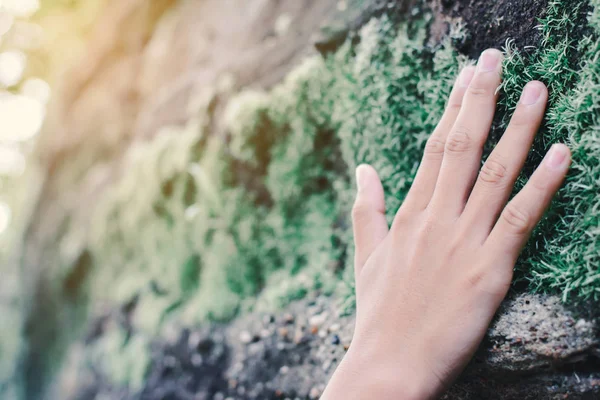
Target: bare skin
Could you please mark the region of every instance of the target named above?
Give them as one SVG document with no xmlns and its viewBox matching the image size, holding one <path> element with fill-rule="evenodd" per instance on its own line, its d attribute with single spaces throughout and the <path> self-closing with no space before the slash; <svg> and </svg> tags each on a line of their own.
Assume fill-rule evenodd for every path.
<svg viewBox="0 0 600 400">
<path fill-rule="evenodd" d="M 356 171 L 358 192 L 353 212 L 357 306 L 355 333 L 351 347 L 332 378 L 322 398 L 326 400 L 377 399 L 409 400 L 438 398 L 468 363 L 482 339 L 497 309 L 508 292 L 518 256 L 564 179 L 570 164 L 570 151 L 565 145 L 555 144 L 521 192 L 508 202 L 510 195 L 544 115 L 548 97 L 547 88 L 540 82 L 530 82 L 526 87 L 508 129 L 481 169 L 482 148 L 492 124 L 497 98 L 497 89 L 501 82 L 502 53 L 492 49 L 483 53 L 476 67 L 466 67 L 458 78 L 441 121 L 429 140 L 415 181 L 405 201 L 398 211 L 391 227 L 386 223 L 384 193 L 377 172 L 368 165 L 360 165 Z"/>
</svg>

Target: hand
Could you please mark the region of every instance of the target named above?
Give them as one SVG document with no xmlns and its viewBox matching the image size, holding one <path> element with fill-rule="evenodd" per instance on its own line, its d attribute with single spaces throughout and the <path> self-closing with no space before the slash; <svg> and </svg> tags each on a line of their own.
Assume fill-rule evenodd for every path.
<svg viewBox="0 0 600 400">
<path fill-rule="evenodd" d="M 480 59 L 477 67 L 467 67 L 461 73 L 450 96 L 449 103 L 440 123 L 428 141 L 420 168 L 408 195 L 389 229 L 385 216 L 384 192 L 376 172 L 371 166 L 361 165 L 357 170 L 358 193 L 353 211 L 357 308 L 355 332 L 351 347 L 329 384 L 323 399 L 430 399 L 439 396 L 452 382 L 472 357 L 511 284 L 514 266 L 522 248 L 562 183 L 570 165 L 570 153 L 566 145 L 554 145 L 522 191 L 506 204 L 543 118 L 548 96 L 547 88 L 541 82 L 531 82 L 526 86 L 508 129 L 478 174 L 482 152 L 495 112 L 496 92 L 501 82 L 502 54 L 496 50 L 486 50 Z"/>
</svg>

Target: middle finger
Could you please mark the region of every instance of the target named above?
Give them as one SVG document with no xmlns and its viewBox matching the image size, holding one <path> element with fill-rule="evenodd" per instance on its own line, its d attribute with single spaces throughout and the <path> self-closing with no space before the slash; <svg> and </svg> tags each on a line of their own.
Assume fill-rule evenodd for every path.
<svg viewBox="0 0 600 400">
<path fill-rule="evenodd" d="M 439 178 L 434 193 L 431 204 L 436 209 L 437 213 L 452 217 L 458 217 L 464 208 L 479 168 L 484 144 L 487 138 L 494 117 L 497 97 L 497 90 L 501 82 L 502 54 L 499 50 L 490 49 L 482 53 L 477 66 L 477 70 L 463 101 L 463 106 L 457 119 L 447 139 Z"/>
</svg>

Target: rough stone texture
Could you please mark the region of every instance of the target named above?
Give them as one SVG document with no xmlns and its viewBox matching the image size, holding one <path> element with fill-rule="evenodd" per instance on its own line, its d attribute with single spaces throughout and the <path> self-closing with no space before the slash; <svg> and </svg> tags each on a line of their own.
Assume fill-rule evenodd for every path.
<svg viewBox="0 0 600 400">
<path fill-rule="evenodd" d="M 196 110 L 193 105 L 207 87 L 228 79 L 235 88 L 274 85 L 307 54 L 315 51 L 313 44 L 323 53 L 336 48 L 350 33 L 379 12 L 409 12 L 412 1 L 256 0 L 152 1 L 152 9 L 145 0 L 115 0 L 98 23 L 99 28 L 90 41 L 90 52 L 79 64 L 66 71 L 58 89 L 42 143 L 42 161 L 48 172 L 26 237 L 23 260 L 27 290 L 36 296 L 30 301 L 24 337 L 29 346 L 23 358 L 23 373 L 30 399 L 41 398 L 36 388 L 46 384 L 55 361 L 69 347 L 75 355 L 87 342 L 69 345 L 78 335 L 85 294 L 81 287 L 93 261 L 86 250 L 86 228 L 94 198 L 101 196 L 107 184 L 119 176 L 122 157 L 134 143 L 152 138 L 162 126 L 183 125 Z M 131 393 L 111 385 L 93 371 L 78 371 L 80 380 L 66 373 L 62 389 L 79 399 L 88 399 L 101 392 L 109 398 L 175 399 L 232 398 L 317 398 L 351 338 L 352 318 L 338 318 L 336 309 L 327 298 L 319 297 L 291 305 L 285 313 L 272 317 L 249 315 L 228 326 L 196 328 L 176 327 L 172 340 L 156 342 L 151 374 L 142 393 Z M 576 316 L 551 297 L 522 296 L 508 302 L 478 354 L 460 382 L 447 394 L 450 399 L 590 399 L 599 397 L 600 369 L 598 357 L 598 328 L 593 318 Z M 502 45 L 512 28 L 523 46 L 536 40 L 533 16 L 543 7 L 544 1 L 498 2 L 446 1 L 433 4 L 438 10 L 431 40 L 444 33 L 447 18 L 463 18 L 473 37 L 462 49 L 472 56 L 489 44 L 481 39 L 485 35 L 495 45 Z M 506 22 L 491 23 L 503 15 L 523 17 L 524 23 L 510 27 Z M 215 134 L 219 133 L 219 113 L 225 98 L 215 104 Z M 78 227 L 79 234 L 65 239 L 65 226 Z M 51 279 L 64 267 L 67 285 Z"/>
<path fill-rule="evenodd" d="M 516 46 L 521 49 L 531 46 L 535 46 L 540 38 L 541 34 L 537 28 L 540 20 L 544 15 L 549 0 L 503 0 L 492 2 L 484 2 L 472 0 L 438 0 L 436 7 L 442 14 L 457 18 L 461 18 L 468 27 L 468 33 L 466 39 L 458 47 L 462 52 L 474 58 L 482 51 L 490 47 L 501 48 L 505 46 L 508 40 L 513 40 Z"/>
<path fill-rule="evenodd" d="M 80 371 L 71 380 L 91 383 L 81 386 L 71 394 L 73 399 L 86 399 L 101 395 L 112 398 L 157 400 L 165 398 L 176 399 L 222 399 L 226 398 L 269 399 L 295 398 L 316 399 L 322 392 L 330 376 L 350 345 L 354 323 L 353 317 L 341 317 L 329 298 L 316 296 L 293 304 L 280 314 L 250 314 L 229 325 L 219 325 L 190 330 L 173 327 L 173 338 L 156 342 L 149 378 L 143 390 L 135 393 L 117 389 L 90 375 L 90 371 Z M 600 369 L 596 320 L 576 317 L 553 297 L 529 295 L 521 295 L 507 302 L 499 314 L 477 356 L 445 398 L 452 399 L 592 399 L 600 395 Z"/>
</svg>

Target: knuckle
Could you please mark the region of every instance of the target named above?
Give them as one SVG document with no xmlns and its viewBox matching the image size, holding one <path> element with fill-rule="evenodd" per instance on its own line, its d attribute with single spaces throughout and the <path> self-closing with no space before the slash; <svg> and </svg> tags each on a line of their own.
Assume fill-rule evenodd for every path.
<svg viewBox="0 0 600 400">
<path fill-rule="evenodd" d="M 497 77 L 491 74 L 487 73 L 480 73 L 475 76 L 472 82 L 469 86 L 466 92 L 472 97 L 480 98 L 483 97 L 493 97 L 495 96 L 498 83 L 497 81 Z"/>
<path fill-rule="evenodd" d="M 503 184 L 506 180 L 507 174 L 507 167 L 502 162 L 493 159 L 489 159 L 482 168 L 480 172 L 480 180 L 485 183 L 491 185 L 499 185 Z"/>
<path fill-rule="evenodd" d="M 523 234 L 527 233 L 531 224 L 532 219 L 530 215 L 519 208 L 519 207 L 512 203 L 509 203 L 506 207 L 502 214 L 502 217 L 507 224 L 518 234 Z"/>
<path fill-rule="evenodd" d="M 448 153 L 463 153 L 469 150 L 472 142 L 470 132 L 466 127 L 460 126 L 453 131 L 450 135 L 446 144 L 445 149 Z"/>
<path fill-rule="evenodd" d="M 480 287 L 485 280 L 485 279 L 487 275 L 486 271 L 482 268 L 475 268 L 467 273 L 466 274 L 466 282 L 468 286 L 468 287 L 473 288 Z"/>
<path fill-rule="evenodd" d="M 548 185 L 547 181 L 543 179 L 535 179 L 540 177 L 535 177 L 531 179 L 529 183 L 534 190 L 540 193 L 546 192 Z"/>
<path fill-rule="evenodd" d="M 419 227 L 416 231 L 415 237 L 418 243 L 428 243 L 438 230 L 439 228 L 438 224 L 433 217 L 429 216 L 420 221 Z"/>
<path fill-rule="evenodd" d="M 489 96 L 489 95 L 491 91 L 486 86 L 481 84 L 482 83 L 475 83 L 468 87 L 468 94 L 473 97 L 477 97 L 476 98 Z"/>
<path fill-rule="evenodd" d="M 427 140 L 424 152 L 426 156 L 434 157 L 438 157 L 443 156 L 445 148 L 445 142 L 437 137 L 432 137 Z"/>
<path fill-rule="evenodd" d="M 451 98 L 448 103 L 446 109 L 449 111 L 459 111 L 462 107 L 462 98 L 459 99 Z"/>
<path fill-rule="evenodd" d="M 501 299 L 506 295 L 510 287 L 512 279 L 512 269 L 507 269 L 505 273 L 501 268 L 491 268 L 491 266 L 481 266 L 475 268 L 467 273 L 465 278 L 465 282 L 468 288 L 482 292 Z"/>
<path fill-rule="evenodd" d="M 424 236 L 426 237 L 431 236 L 434 231 L 436 231 L 437 227 L 437 226 L 436 222 L 430 219 L 426 219 L 423 223 L 419 232 L 420 236 Z"/>
</svg>

